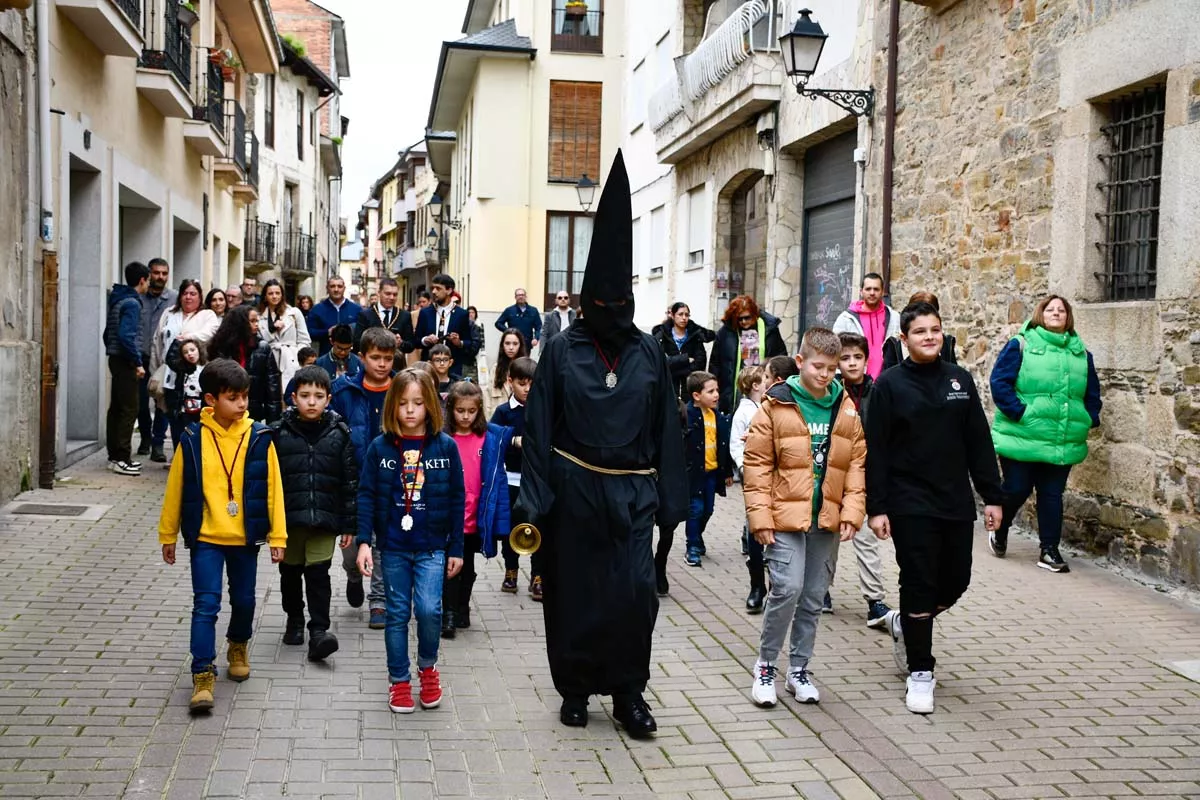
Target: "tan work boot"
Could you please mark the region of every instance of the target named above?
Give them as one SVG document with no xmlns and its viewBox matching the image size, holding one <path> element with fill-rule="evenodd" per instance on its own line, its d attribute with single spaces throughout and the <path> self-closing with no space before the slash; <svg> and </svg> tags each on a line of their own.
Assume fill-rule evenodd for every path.
<svg viewBox="0 0 1200 800">
<path fill-rule="evenodd" d="M 248 643 L 238 643 L 229 641 L 227 650 L 228 666 L 227 674 L 230 680 L 237 682 L 243 681 L 250 677 L 250 665 L 248 659 Z"/>
<path fill-rule="evenodd" d="M 193 693 L 189 705 L 190 711 L 203 711 L 212 710 L 214 703 L 214 687 L 216 675 L 212 670 L 205 672 L 193 674 Z"/>
</svg>

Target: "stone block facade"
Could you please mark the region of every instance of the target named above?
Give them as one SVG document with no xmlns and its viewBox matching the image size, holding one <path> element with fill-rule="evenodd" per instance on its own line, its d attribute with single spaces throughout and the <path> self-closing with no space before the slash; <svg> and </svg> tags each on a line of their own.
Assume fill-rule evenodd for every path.
<svg viewBox="0 0 1200 800">
<path fill-rule="evenodd" d="M 1195 256 L 1200 227 L 1195 151 L 1200 139 L 1200 54 L 1194 40 L 1200 27 L 1193 9 L 1165 0 L 1083 4 L 1072 0 L 962 0 L 940 13 L 907 2 L 901 4 L 895 146 L 893 247 L 890 256 L 891 293 L 897 306 L 914 290 L 932 290 L 940 296 L 948 328 L 960 341 L 960 358 L 984 388 L 996 355 L 1045 293 L 1061 293 L 1074 303 L 1077 328 L 1094 354 L 1103 389 L 1103 425 L 1090 437 L 1091 456 L 1072 472 L 1066 511 L 1066 541 L 1136 568 L 1153 578 L 1200 585 L 1200 265 Z M 1165 79 L 1167 100 L 1156 292 L 1152 299 L 1108 303 L 1096 274 L 1102 267 L 1095 213 L 1105 210 L 1096 184 L 1103 179 L 1103 126 L 1111 99 L 1147 83 Z M 877 58 L 875 85 L 885 85 L 887 61 Z M 877 244 L 873 241 L 867 266 L 883 266 Z M 888 0 L 877 0 L 876 19 L 887 18 Z M 868 185 L 877 194 L 881 184 L 874 175 Z"/>
</svg>

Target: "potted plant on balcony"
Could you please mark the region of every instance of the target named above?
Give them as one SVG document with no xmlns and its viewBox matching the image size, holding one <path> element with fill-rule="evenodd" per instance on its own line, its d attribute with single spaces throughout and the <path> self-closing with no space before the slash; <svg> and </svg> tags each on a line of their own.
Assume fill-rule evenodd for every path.
<svg viewBox="0 0 1200 800">
<path fill-rule="evenodd" d="M 581 18 L 585 16 L 588 10 L 587 3 L 583 0 L 569 0 L 565 6 L 565 16 L 569 18 Z"/>
<path fill-rule="evenodd" d="M 242 67 L 240 60 L 229 51 L 227 49 L 224 60 L 222 61 L 221 68 L 223 78 L 226 82 L 234 80 L 237 69 Z"/>
<path fill-rule="evenodd" d="M 198 20 L 198 12 L 196 7 L 193 3 L 185 1 L 177 7 L 177 18 L 180 24 L 186 28 L 191 28 Z"/>
</svg>

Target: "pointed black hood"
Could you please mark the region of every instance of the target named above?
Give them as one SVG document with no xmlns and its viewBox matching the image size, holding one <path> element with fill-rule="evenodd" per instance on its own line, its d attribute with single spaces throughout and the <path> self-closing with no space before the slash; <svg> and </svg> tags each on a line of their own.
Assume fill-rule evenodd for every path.
<svg viewBox="0 0 1200 800">
<path fill-rule="evenodd" d="M 632 214 L 630 185 L 622 154 L 619 149 L 607 177 L 593 222 L 592 238 L 581 293 L 584 324 L 601 343 L 618 350 L 633 331 L 634 301 L 632 286 Z"/>
</svg>

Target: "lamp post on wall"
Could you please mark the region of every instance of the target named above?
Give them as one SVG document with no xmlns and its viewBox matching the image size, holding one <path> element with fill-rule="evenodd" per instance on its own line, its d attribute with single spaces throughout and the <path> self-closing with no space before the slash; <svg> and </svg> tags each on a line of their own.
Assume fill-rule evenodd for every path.
<svg viewBox="0 0 1200 800">
<path fill-rule="evenodd" d="M 791 31 L 778 37 L 787 76 L 792 78 L 800 95 L 807 97 L 822 97 L 834 103 L 856 117 L 869 117 L 873 114 L 875 93 L 873 87 L 866 90 L 840 89 L 820 89 L 808 87 L 807 83 L 816 70 L 827 36 L 818 22 L 811 19 L 811 11 L 803 8 L 795 25 Z"/>
<path fill-rule="evenodd" d="M 585 213 L 589 212 L 599 185 L 590 179 L 585 172 L 576 185 L 579 202 Z"/>
</svg>

